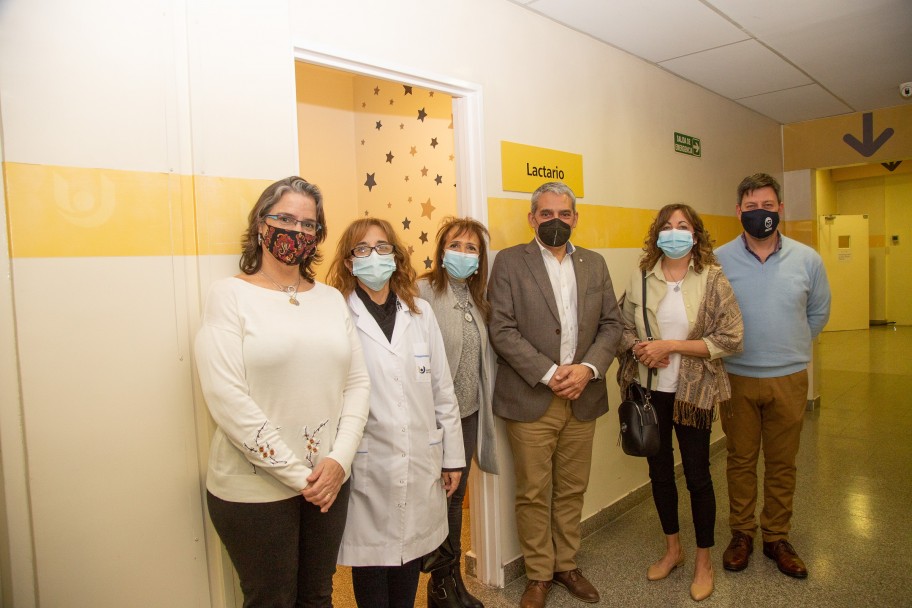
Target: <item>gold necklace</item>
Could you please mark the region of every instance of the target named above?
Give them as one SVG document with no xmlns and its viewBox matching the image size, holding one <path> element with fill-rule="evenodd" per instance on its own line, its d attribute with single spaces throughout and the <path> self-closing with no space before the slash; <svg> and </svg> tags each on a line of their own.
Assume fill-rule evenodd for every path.
<svg viewBox="0 0 912 608">
<path fill-rule="evenodd" d="M 260 272 L 271 282 L 274 284 L 277 289 L 289 295 L 289 303 L 298 307 L 299 303 L 296 297 L 301 278 L 299 273 L 296 284 L 292 285 L 284 286 L 280 284 L 267 274 L 264 269 L 261 268 Z"/>
</svg>

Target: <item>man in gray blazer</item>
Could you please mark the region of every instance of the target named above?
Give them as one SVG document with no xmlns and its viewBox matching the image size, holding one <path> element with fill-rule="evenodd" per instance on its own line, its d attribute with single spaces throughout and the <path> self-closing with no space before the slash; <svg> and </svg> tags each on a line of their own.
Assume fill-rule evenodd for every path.
<svg viewBox="0 0 912 608">
<path fill-rule="evenodd" d="M 573 246 L 568 240 L 578 221 L 573 190 L 559 182 L 548 182 L 533 192 L 528 220 L 537 237 L 529 243 L 502 250 L 495 258 L 488 290 L 492 311 L 489 337 L 498 356 L 493 403 L 494 413 L 505 419 L 514 459 L 517 527 L 529 581 L 520 603 L 521 608 L 542 608 L 553 583 L 563 586 L 573 595 L 584 602 L 599 602 L 599 593 L 576 566 L 576 554 L 579 548 L 581 511 L 589 477 L 596 418 L 609 410 L 604 376 L 613 359 L 623 327 L 607 266 L 599 254 Z"/>
</svg>

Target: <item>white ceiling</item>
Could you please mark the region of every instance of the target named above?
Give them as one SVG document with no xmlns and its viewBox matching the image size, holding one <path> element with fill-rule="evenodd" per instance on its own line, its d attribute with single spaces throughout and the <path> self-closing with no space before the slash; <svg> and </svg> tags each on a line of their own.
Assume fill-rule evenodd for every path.
<svg viewBox="0 0 912 608">
<path fill-rule="evenodd" d="M 510 0 L 533 11 L 632 54 L 784 124 L 836 115 L 912 103 L 899 94 L 899 83 L 912 81 L 912 0 Z"/>
</svg>

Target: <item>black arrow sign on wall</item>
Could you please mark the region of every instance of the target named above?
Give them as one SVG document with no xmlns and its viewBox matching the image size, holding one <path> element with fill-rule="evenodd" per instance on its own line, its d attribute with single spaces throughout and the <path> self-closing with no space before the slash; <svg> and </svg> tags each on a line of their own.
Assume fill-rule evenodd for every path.
<svg viewBox="0 0 912 608">
<path fill-rule="evenodd" d="M 863 114 L 863 139 L 861 142 L 851 134 L 844 134 L 843 141 L 865 157 L 869 157 L 876 153 L 889 138 L 893 135 L 894 131 L 892 128 L 886 128 L 875 140 L 873 136 L 873 113 L 869 112 Z"/>
<path fill-rule="evenodd" d="M 889 162 L 881 163 L 885 168 L 892 172 L 900 165 L 902 161 L 892 161 L 894 162 Z"/>
</svg>

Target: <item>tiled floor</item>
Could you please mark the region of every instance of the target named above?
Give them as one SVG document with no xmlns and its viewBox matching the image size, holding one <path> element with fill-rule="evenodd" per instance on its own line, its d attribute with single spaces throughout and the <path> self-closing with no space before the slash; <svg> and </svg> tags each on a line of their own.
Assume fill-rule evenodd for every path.
<svg viewBox="0 0 912 608">
<path fill-rule="evenodd" d="M 795 580 L 779 573 L 774 563 L 756 550 L 747 569 L 739 573 L 726 572 L 721 566 L 721 554 L 729 540 L 724 450 L 713 459 L 712 470 L 718 507 L 714 555 L 716 590 L 701 606 L 770 607 L 912 607 L 912 369 L 912 327 L 885 327 L 862 331 L 824 333 L 820 340 L 822 407 L 806 415 L 798 461 L 798 480 L 791 540 L 811 572 L 806 580 Z M 645 576 L 646 566 L 661 554 L 665 543 L 650 499 L 584 540 L 578 564 L 602 592 L 601 606 L 669 607 L 698 605 L 688 597 L 694 543 L 684 480 L 679 483 L 683 543 L 692 550 L 687 563 L 662 582 L 648 582 Z M 524 577 L 503 589 L 489 589 L 469 580 L 470 589 L 490 608 L 516 607 L 525 585 Z M 549 608 L 586 606 L 555 587 L 546 603 Z M 337 578 L 336 606 L 353 606 L 348 582 Z M 417 606 L 425 606 L 424 592 L 419 591 Z"/>
</svg>

